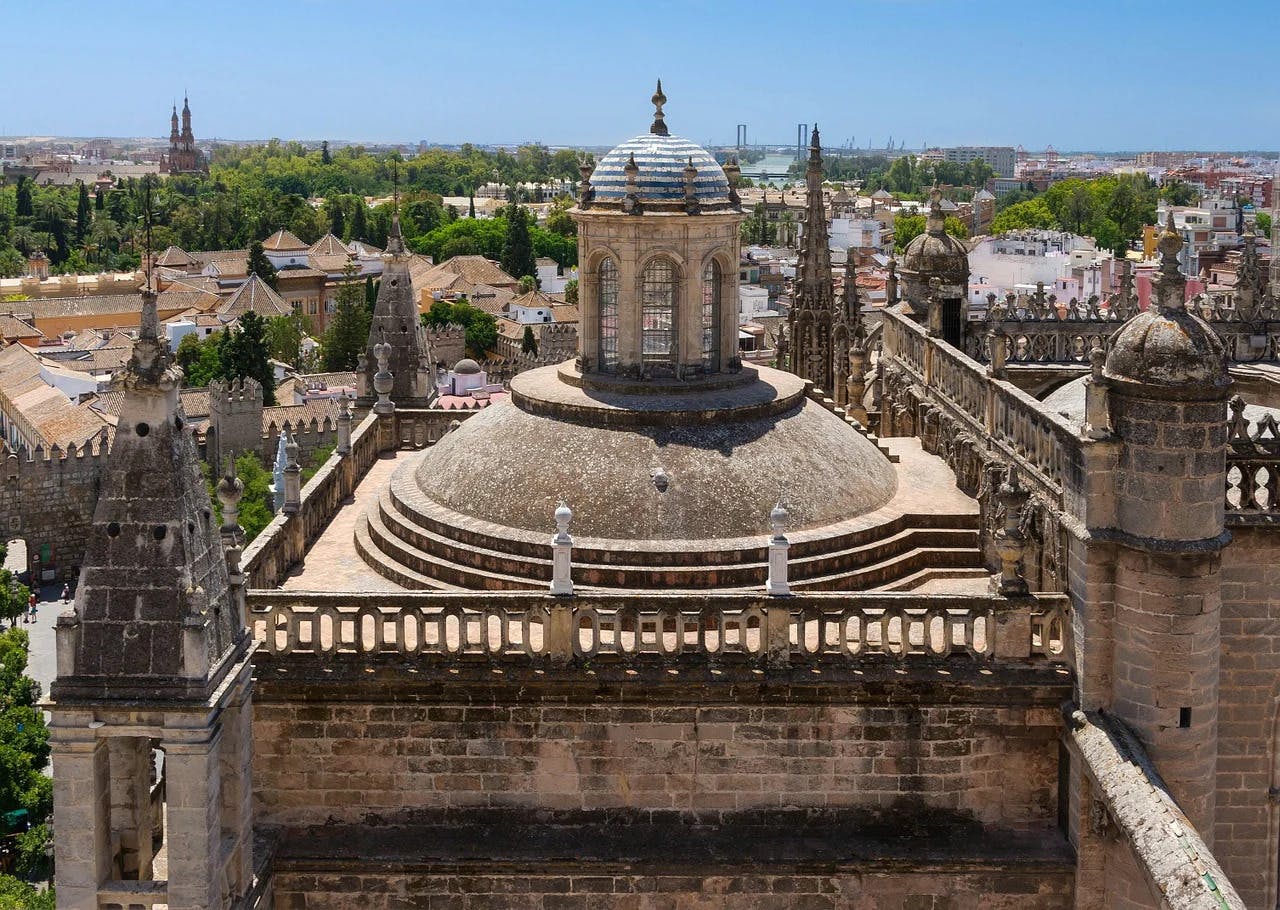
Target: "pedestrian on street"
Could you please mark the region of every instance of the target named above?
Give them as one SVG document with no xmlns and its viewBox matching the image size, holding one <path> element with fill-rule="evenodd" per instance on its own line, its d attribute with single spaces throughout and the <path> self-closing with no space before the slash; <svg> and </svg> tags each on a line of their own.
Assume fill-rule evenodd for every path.
<svg viewBox="0 0 1280 910">
<path fill-rule="evenodd" d="M 26 622 L 34 622 L 37 614 L 37 597 L 34 591 L 30 594 L 28 603 L 29 611 L 29 618 Z"/>
<path fill-rule="evenodd" d="M 65 602 L 70 600 L 70 593 L 69 584 L 64 584 L 61 595 L 61 600 Z"/>
</svg>

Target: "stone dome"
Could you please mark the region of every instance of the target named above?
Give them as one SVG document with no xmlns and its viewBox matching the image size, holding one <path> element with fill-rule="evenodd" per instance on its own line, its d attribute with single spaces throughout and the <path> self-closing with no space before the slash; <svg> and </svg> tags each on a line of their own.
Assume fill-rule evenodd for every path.
<svg viewBox="0 0 1280 910">
<path fill-rule="evenodd" d="M 1168 223 L 1158 242 L 1162 267 L 1155 287 L 1156 299 L 1149 309 L 1131 318 L 1112 336 L 1104 370 L 1106 378 L 1170 389 L 1201 389 L 1218 392 L 1230 383 L 1226 350 L 1220 338 L 1204 320 L 1185 309 L 1186 278 L 1181 275 L 1177 257 L 1183 245 L 1170 212 Z"/>
<path fill-rule="evenodd" d="M 1229 382 L 1226 352 L 1220 338 L 1205 321 L 1183 309 L 1166 311 L 1153 308 L 1133 317 L 1113 335 L 1103 374 L 1112 379 L 1170 388 L 1185 387 L 1221 388 Z"/>
<path fill-rule="evenodd" d="M 621 202 L 627 194 L 626 168 L 632 159 L 638 169 L 636 179 L 639 199 L 643 202 L 682 203 L 685 197 L 685 169 L 690 163 L 698 170 L 694 181 L 696 198 L 703 204 L 729 205 L 729 182 L 722 168 L 706 150 L 690 140 L 677 136 L 646 133 L 623 142 L 602 158 L 591 175 L 590 184 L 594 191 L 593 202 Z"/>
<path fill-rule="evenodd" d="M 572 507 L 574 536 L 625 541 L 646 540 L 693 541 L 760 536 L 767 531 L 769 516 L 781 495 L 795 531 L 861 516 L 886 504 L 897 490 L 897 472 L 875 445 L 830 412 L 802 397 L 803 381 L 769 370 L 765 381 L 715 394 L 737 399 L 732 419 L 676 423 L 679 413 L 638 414 L 629 393 L 613 396 L 566 386 L 553 366 L 520 374 L 513 383 L 513 399 L 495 404 L 469 419 L 425 452 L 414 473 L 417 490 L 442 507 L 489 525 L 545 534 L 560 502 Z M 609 414 L 627 417 L 626 424 L 607 426 Z M 598 408 L 607 402 L 615 406 L 606 413 Z"/>
<path fill-rule="evenodd" d="M 901 268 L 915 272 L 942 275 L 967 273 L 968 268 L 967 249 L 962 241 L 944 232 L 938 235 L 928 232 L 919 235 L 910 242 L 901 259 Z"/>
<path fill-rule="evenodd" d="M 475 360 L 468 358 L 463 358 L 456 362 L 453 371 L 456 375 L 475 375 L 480 373 L 481 369 L 479 365 Z"/>
</svg>

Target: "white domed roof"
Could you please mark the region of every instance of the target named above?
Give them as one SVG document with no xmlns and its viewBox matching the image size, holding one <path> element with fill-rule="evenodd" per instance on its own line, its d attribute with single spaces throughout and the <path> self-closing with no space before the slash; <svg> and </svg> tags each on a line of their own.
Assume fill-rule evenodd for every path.
<svg viewBox="0 0 1280 910">
<path fill-rule="evenodd" d="M 698 171 L 694 181 L 696 198 L 703 204 L 728 204 L 730 186 L 722 168 L 707 151 L 695 143 L 682 137 L 647 133 L 635 137 L 619 145 L 602 158 L 590 178 L 595 202 L 621 202 L 627 194 L 627 176 L 624 170 L 633 157 L 638 170 L 636 179 L 640 201 L 679 203 L 685 199 L 685 168 L 691 164 Z"/>
</svg>

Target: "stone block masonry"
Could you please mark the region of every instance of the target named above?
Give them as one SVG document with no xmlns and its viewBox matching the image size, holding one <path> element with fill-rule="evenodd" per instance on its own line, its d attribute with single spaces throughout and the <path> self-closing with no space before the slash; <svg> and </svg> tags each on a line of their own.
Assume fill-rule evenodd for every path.
<svg viewBox="0 0 1280 910">
<path fill-rule="evenodd" d="M 971 817 L 985 824 L 1021 828 L 1049 825 L 1054 816 L 1058 723 L 1051 709 L 940 707 L 785 706 L 729 707 L 494 705 L 368 705 L 339 703 L 323 706 L 260 704 L 255 708 L 255 773 L 262 821 L 293 826 L 336 821 L 358 824 L 370 815 L 393 816 L 410 810 L 465 807 L 535 806 L 552 810 L 631 808 L 717 814 L 752 809 L 798 807 L 857 807 L 889 810 L 904 804 Z"/>
<path fill-rule="evenodd" d="M 277 872 L 275 892 L 275 910 L 347 910 L 358 893 L 360 907 L 370 910 L 417 908 L 448 910 L 496 906 L 509 910 L 597 910 L 603 906 L 623 910 L 711 910 L 720 908 L 748 908 L 752 910 L 1037 910 L 1066 910 L 1073 906 L 1069 878 L 1055 869 L 1021 872 L 942 870 L 915 873 L 898 871 L 845 872 L 834 874 L 765 874 L 741 872 L 701 875 L 674 873 L 640 874 L 619 870 L 583 874 L 539 869 L 520 873 L 468 872 L 438 875 Z"/>
<path fill-rule="evenodd" d="M 6 540 L 21 538 L 27 542 L 31 555 L 48 554 L 44 568 L 55 568 L 58 580 L 74 580 L 74 572 L 82 562 L 100 487 L 100 480 L 107 454 L 107 444 L 104 440 L 78 449 L 73 446 L 65 451 L 56 447 L 47 452 L 38 448 L 31 457 L 16 454 L 5 457 L 0 472 L 0 532 Z"/>
<path fill-rule="evenodd" d="M 356 892 L 369 907 L 716 907 L 910 908 L 1071 907 L 1072 861 L 1056 819 L 1061 700 L 1069 694 L 1069 678 L 1048 670 L 985 671 L 948 665 L 945 688 L 935 667 L 913 669 L 905 679 L 891 664 L 861 670 L 756 672 L 748 668 L 500 667 L 477 662 L 423 667 L 414 674 L 333 665 L 314 673 L 298 658 L 260 663 L 254 713 L 256 823 L 290 832 L 276 865 L 276 907 L 339 907 Z"/>
</svg>

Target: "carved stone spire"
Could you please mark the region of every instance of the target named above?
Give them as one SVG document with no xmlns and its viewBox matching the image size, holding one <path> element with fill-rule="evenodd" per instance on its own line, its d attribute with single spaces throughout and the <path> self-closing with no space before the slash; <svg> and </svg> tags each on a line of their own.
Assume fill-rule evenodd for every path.
<svg viewBox="0 0 1280 910">
<path fill-rule="evenodd" d="M 670 131 L 665 123 L 663 107 L 667 100 L 662 88 L 661 80 L 658 78 L 656 91 L 650 99 L 655 107 L 655 113 L 650 132 L 655 135 L 668 136 Z"/>
<path fill-rule="evenodd" d="M 1178 255 L 1185 244 L 1175 228 L 1173 212 L 1169 211 L 1165 230 L 1160 235 L 1157 245 L 1161 258 L 1156 288 L 1158 305 L 1162 313 L 1173 313 L 1185 310 L 1185 299 L 1186 279 L 1181 271 Z"/>
<path fill-rule="evenodd" d="M 822 190 L 823 176 L 819 131 L 815 123 L 812 133 L 806 177 L 806 209 L 804 227 L 799 254 L 795 300 L 789 317 L 792 345 L 792 371 L 828 392 L 832 391 L 834 379 L 831 333 L 835 306 L 827 222 Z"/>
</svg>

